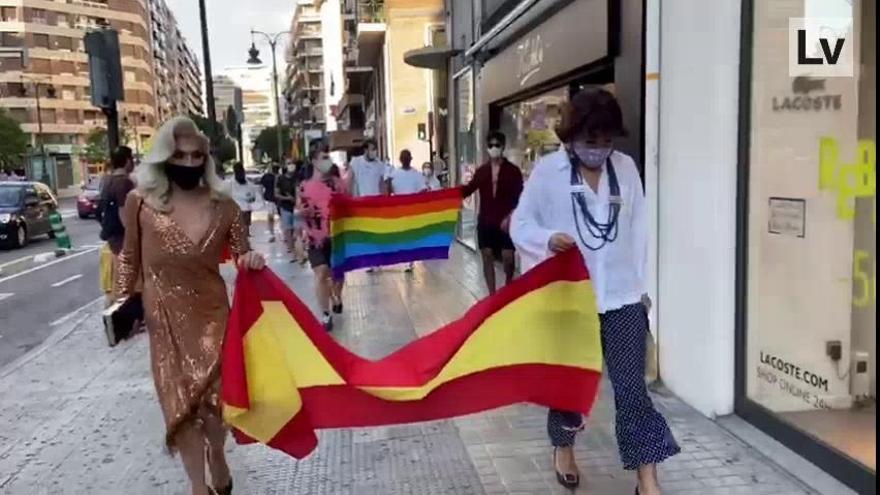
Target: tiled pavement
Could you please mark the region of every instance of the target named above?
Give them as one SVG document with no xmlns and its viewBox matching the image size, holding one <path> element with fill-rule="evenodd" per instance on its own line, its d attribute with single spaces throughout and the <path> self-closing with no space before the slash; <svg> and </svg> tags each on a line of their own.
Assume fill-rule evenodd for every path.
<svg viewBox="0 0 880 495">
<path fill-rule="evenodd" d="M 163 454 L 162 424 L 149 373 L 145 335 L 108 350 L 96 315 L 86 312 L 74 318 L 41 348 L 0 372 L 0 494 L 186 494 L 184 474 L 177 460 Z M 555 485 L 545 434 L 545 413 L 537 407 L 517 406 L 451 421 L 378 428 L 322 432 L 318 452 L 301 463 L 261 446 L 228 447 L 238 494 L 527 494 L 568 493 Z M 347 280 L 345 297 L 346 313 L 337 323 L 336 338 L 363 356 L 376 358 L 460 315 L 481 293 L 479 264 L 466 250 L 456 247 L 452 261 L 418 265 L 412 276 L 391 268 L 374 275 L 354 274 Z M 780 469 L 770 460 L 671 396 L 654 396 L 683 447 L 683 453 L 663 465 L 660 472 L 667 494 L 802 494 L 815 493 Z M 576 450 L 586 483 L 578 493 L 623 494 L 633 493 L 633 478 L 619 468 L 614 437 L 612 402 L 605 391 Z M 306 301 L 312 301 L 310 272 L 286 262 L 277 244 L 260 246 L 271 253 L 272 266 Z"/>
</svg>

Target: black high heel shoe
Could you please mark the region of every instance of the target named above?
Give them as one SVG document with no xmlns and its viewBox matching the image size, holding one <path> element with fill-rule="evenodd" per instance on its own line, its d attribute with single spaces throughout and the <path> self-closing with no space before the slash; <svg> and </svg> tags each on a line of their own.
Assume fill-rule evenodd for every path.
<svg viewBox="0 0 880 495">
<path fill-rule="evenodd" d="M 215 488 L 211 488 L 211 492 L 212 491 L 214 495 L 231 495 L 232 493 L 233 486 L 233 482 L 230 478 L 229 484 L 225 487 L 220 489 Z"/>
<path fill-rule="evenodd" d="M 558 470 L 556 461 L 558 448 L 554 447 L 553 454 L 553 463 L 554 469 L 558 483 L 564 487 L 568 489 L 572 490 L 576 489 L 579 485 L 580 480 L 579 475 L 575 474 L 566 474 L 562 473 Z"/>
</svg>

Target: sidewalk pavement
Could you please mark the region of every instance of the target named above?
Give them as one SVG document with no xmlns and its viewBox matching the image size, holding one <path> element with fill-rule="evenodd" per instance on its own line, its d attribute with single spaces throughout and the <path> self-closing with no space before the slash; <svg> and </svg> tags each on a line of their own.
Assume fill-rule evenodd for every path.
<svg viewBox="0 0 880 495">
<path fill-rule="evenodd" d="M 0 494 L 187 494 L 185 475 L 178 459 L 164 454 L 163 425 L 149 370 L 147 336 L 142 335 L 111 349 L 107 348 L 96 306 L 71 318 L 44 345 L 0 372 Z M 546 437 L 545 410 L 524 404 L 449 421 L 387 427 L 321 432 L 318 452 L 301 462 L 262 446 L 227 446 L 237 494 L 342 494 L 361 495 L 404 494 L 534 494 L 569 493 L 556 484 Z M 334 334 L 345 346 L 366 357 L 377 358 L 461 315 L 483 293 L 479 262 L 469 251 L 456 246 L 451 262 L 418 263 L 414 275 L 390 267 L 372 275 L 358 273 L 348 276 L 344 298 L 345 314 L 337 320 Z M 668 494 L 818 494 L 779 468 L 777 464 L 668 394 L 653 396 L 683 447 L 683 453 L 660 467 L 661 479 Z M 584 481 L 578 493 L 629 494 L 634 492 L 634 477 L 620 468 L 614 439 L 612 402 L 607 384 L 576 450 Z M 313 304 L 311 273 L 287 261 L 280 244 L 260 244 L 259 249 L 270 253 L 270 266 L 289 283 L 304 300 Z"/>
</svg>

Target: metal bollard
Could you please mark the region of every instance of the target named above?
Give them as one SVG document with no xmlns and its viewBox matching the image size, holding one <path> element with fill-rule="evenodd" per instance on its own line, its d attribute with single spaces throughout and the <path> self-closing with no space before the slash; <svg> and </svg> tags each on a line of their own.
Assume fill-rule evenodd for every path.
<svg viewBox="0 0 880 495">
<path fill-rule="evenodd" d="M 59 249 L 71 249 L 72 245 L 63 222 L 62 217 L 59 212 L 55 211 L 50 214 L 49 219 L 53 232 L 53 236 Z"/>
</svg>

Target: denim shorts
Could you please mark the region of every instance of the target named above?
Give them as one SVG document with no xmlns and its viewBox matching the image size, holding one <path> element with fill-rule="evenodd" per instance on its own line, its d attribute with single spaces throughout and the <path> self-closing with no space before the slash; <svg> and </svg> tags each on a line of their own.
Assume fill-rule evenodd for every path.
<svg viewBox="0 0 880 495">
<path fill-rule="evenodd" d="M 280 209 L 280 216 L 281 220 L 280 225 L 282 230 L 293 230 L 297 228 L 302 227 L 303 224 L 301 216 L 296 214 L 292 211 Z"/>
</svg>

